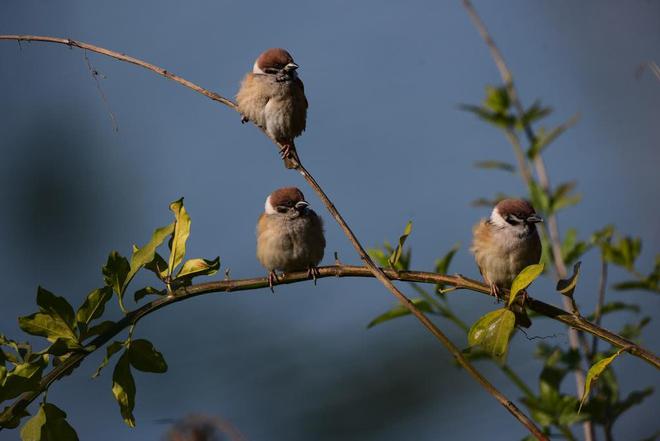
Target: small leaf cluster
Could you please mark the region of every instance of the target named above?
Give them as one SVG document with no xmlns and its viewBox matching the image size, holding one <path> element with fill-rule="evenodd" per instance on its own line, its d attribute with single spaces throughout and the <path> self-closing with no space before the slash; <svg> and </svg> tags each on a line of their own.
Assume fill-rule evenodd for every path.
<svg viewBox="0 0 660 441">
<path fill-rule="evenodd" d="M 148 295 L 173 295 L 179 287 L 190 285 L 194 277 L 216 274 L 220 266 L 219 257 L 212 260 L 197 258 L 184 261 L 191 222 L 181 199 L 170 204 L 170 209 L 174 215 L 174 221 L 165 227 L 157 228 L 143 247 L 133 246 L 130 260 L 113 250 L 109 255 L 106 263 L 102 268 L 103 286 L 92 290 L 75 311 L 68 300 L 41 287 L 37 289 L 37 312 L 19 318 L 19 326 L 26 334 L 45 338 L 49 344 L 43 349 L 35 352 L 30 343 L 15 341 L 0 334 L 0 402 L 11 400 L 23 394 L 39 394 L 45 392 L 50 382 L 43 382 L 46 370 L 67 369 L 66 375 L 77 367 L 84 355 L 97 349 L 127 326 L 121 322 L 128 320 L 131 326 L 125 339 L 112 342 L 106 346 L 106 356 L 92 377 L 98 377 L 103 369 L 108 365 L 115 354 L 120 354 L 112 373 L 112 392 L 119 405 L 120 413 L 126 424 L 132 428 L 135 424 L 133 412 L 135 406 L 136 388 L 133 370 L 152 373 L 163 373 L 167 371 L 167 364 L 163 356 L 149 340 L 132 338 L 139 315 L 127 311 L 124 298 L 129 286 L 140 270 L 144 269 L 153 274 L 164 286 L 160 289 L 148 286 L 137 289 L 133 296 L 136 303 Z M 72 441 L 78 439 L 75 431 L 66 420 L 66 413 L 44 398 L 37 411 L 23 426 L 20 432 L 23 441 Z M 28 413 L 15 411 L 8 405 L 0 414 L 0 428 L 15 428 Z M 117 304 L 125 316 L 123 320 L 105 320 L 108 303 L 114 296 L 117 300 Z M 167 262 L 157 251 L 167 240 L 170 252 Z M 68 362 L 69 358 L 76 362 Z"/>
</svg>

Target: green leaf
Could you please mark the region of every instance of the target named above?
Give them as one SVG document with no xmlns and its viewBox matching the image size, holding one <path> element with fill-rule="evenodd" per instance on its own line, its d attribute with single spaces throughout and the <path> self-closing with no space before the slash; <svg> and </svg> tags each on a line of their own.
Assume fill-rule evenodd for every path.
<svg viewBox="0 0 660 441">
<path fill-rule="evenodd" d="M 89 327 L 81 336 L 81 341 L 95 335 L 100 335 L 110 331 L 116 324 L 115 322 L 107 320 L 100 323 L 94 326 Z"/>
<path fill-rule="evenodd" d="M 551 199 L 550 206 L 551 204 L 551 212 L 555 213 L 564 208 L 568 206 L 577 204 L 581 199 L 581 195 L 577 194 L 571 194 L 574 189 L 576 185 L 576 182 L 572 181 L 571 182 L 563 183 L 556 187 Z"/>
<path fill-rule="evenodd" d="M 520 291 L 524 290 L 540 275 L 541 275 L 544 269 L 544 264 L 540 263 L 541 264 L 536 264 L 530 265 L 523 269 L 516 277 L 513 281 L 510 292 L 508 304 L 510 306 L 514 302 L 515 298 Z"/>
<path fill-rule="evenodd" d="M 135 427 L 135 419 L 133 415 L 133 411 L 135 404 L 135 399 L 136 389 L 135 384 L 130 367 L 128 351 L 125 351 L 118 361 L 113 372 L 113 379 L 112 392 L 119 405 L 121 414 L 126 424 L 130 427 Z"/>
<path fill-rule="evenodd" d="M 120 350 L 125 346 L 125 342 L 121 341 L 115 341 L 106 347 L 106 355 L 104 359 L 95 372 L 92 376 L 93 379 L 99 376 L 103 368 L 105 368 L 109 362 L 112 356 Z"/>
<path fill-rule="evenodd" d="M 539 184 L 532 180 L 529 184 L 530 197 L 533 205 L 537 210 L 544 214 L 550 214 L 550 198 L 543 188 Z"/>
<path fill-rule="evenodd" d="M 66 413 L 53 404 L 44 402 L 35 416 L 28 420 L 21 430 L 21 441 L 78 441 L 78 437 L 74 429 L 66 420 Z"/>
<path fill-rule="evenodd" d="M 638 313 L 640 312 L 640 308 L 638 305 L 615 301 L 604 304 L 601 309 L 601 316 L 620 311 L 629 311 L 633 312 Z M 591 314 L 586 318 L 590 321 L 595 320 L 595 314 Z"/>
<path fill-rule="evenodd" d="M 72 307 L 65 298 L 58 296 L 39 286 L 38 288 L 36 301 L 42 312 L 46 313 L 54 317 L 58 317 L 72 329 L 74 326 L 74 312 Z"/>
<path fill-rule="evenodd" d="M 543 118 L 551 113 L 552 109 L 548 107 L 542 107 L 540 103 L 537 99 L 524 113 L 521 119 L 517 124 L 517 128 L 522 129 L 523 127 Z"/>
<path fill-rule="evenodd" d="M 503 113 L 493 112 L 485 108 L 482 108 L 478 106 L 464 104 L 459 106 L 460 109 L 474 114 L 481 119 L 495 126 L 495 127 L 507 129 L 512 128 L 515 123 L 515 119 L 513 116 Z"/>
<path fill-rule="evenodd" d="M 634 263 L 641 251 L 641 239 L 625 236 L 620 238 L 616 244 L 607 242 L 602 244 L 602 248 L 603 256 L 607 262 L 615 264 L 623 267 L 630 271 L 634 271 Z"/>
<path fill-rule="evenodd" d="M 5 378 L 0 391 L 0 402 L 14 398 L 27 391 L 37 389 L 44 369 L 48 363 L 48 355 L 42 355 L 31 362 L 27 362 L 16 365 L 15 368 L 5 374 Z"/>
<path fill-rule="evenodd" d="M 376 325 L 393 319 L 411 314 L 409 310 L 403 305 L 400 304 L 395 306 L 388 311 L 380 315 L 371 321 L 367 326 L 368 329 Z M 420 310 L 424 312 L 430 313 L 434 313 L 434 312 L 430 304 L 425 300 L 421 298 L 417 298 L 411 300 L 414 305 Z"/>
<path fill-rule="evenodd" d="M 53 342 L 58 338 L 63 338 L 76 341 L 77 337 L 69 325 L 59 316 L 52 316 L 46 313 L 39 312 L 23 317 L 19 317 L 19 327 L 25 332 L 29 334 L 46 337 L 49 341 Z"/>
<path fill-rule="evenodd" d="M 50 346 L 36 354 L 40 355 L 47 354 L 51 354 L 57 356 L 62 356 L 70 352 L 82 349 L 82 346 L 73 340 L 58 338 Z"/>
<path fill-rule="evenodd" d="M 148 295 L 161 295 L 162 291 L 150 286 L 141 289 L 135 292 L 134 296 L 134 300 L 136 303 L 140 300 Z"/>
<path fill-rule="evenodd" d="M 144 265 L 144 268 L 154 273 L 160 280 L 164 280 L 167 275 L 168 268 L 168 264 L 158 252 L 154 252 L 154 257 L 152 261 Z M 171 227 L 173 228 L 174 223 Z"/>
<path fill-rule="evenodd" d="M 161 353 L 156 350 L 151 342 L 144 339 L 132 340 L 128 350 L 130 363 L 136 369 L 144 372 L 163 373 L 167 371 L 167 365 Z"/>
<path fill-rule="evenodd" d="M 460 244 L 456 243 L 441 259 L 436 259 L 435 264 L 435 273 L 445 275 L 448 273 L 450 264 L 458 250 L 460 249 Z M 436 285 L 436 291 L 441 292 L 447 285 L 440 283 Z"/>
<path fill-rule="evenodd" d="M 510 106 L 510 101 L 508 93 L 505 87 L 498 87 L 487 85 L 486 88 L 486 97 L 484 101 L 485 106 L 491 110 L 496 113 L 502 113 L 508 110 Z"/>
<path fill-rule="evenodd" d="M 578 410 L 578 413 L 580 413 L 582 407 L 589 395 L 591 384 L 596 381 L 606 368 L 627 348 L 620 348 L 616 353 L 611 356 L 605 358 L 593 364 L 588 371 L 586 377 L 585 383 L 585 387 L 580 403 Z"/>
<path fill-rule="evenodd" d="M 165 240 L 169 236 L 175 231 L 175 222 L 164 227 L 157 228 L 153 233 L 151 238 L 147 244 L 141 248 L 134 246 L 130 265 L 130 269 L 126 279 L 125 288 L 139 270 L 144 267 L 155 273 L 161 279 L 167 275 L 167 265 L 162 257 L 155 251 Z"/>
<path fill-rule="evenodd" d="M 106 286 L 111 287 L 116 294 L 121 298 L 123 295 L 126 281 L 130 270 L 130 266 L 127 259 L 115 251 L 114 251 L 109 254 L 106 265 L 102 269 Z"/>
<path fill-rule="evenodd" d="M 6 406 L 0 413 L 0 428 L 5 428 L 12 429 L 17 427 L 20 423 L 21 418 L 31 415 L 24 409 L 22 410 L 12 410 L 12 407 Z"/>
<path fill-rule="evenodd" d="M 516 169 L 514 165 L 509 163 L 495 160 L 487 160 L 485 161 L 478 161 L 474 163 L 475 167 L 479 168 L 488 169 L 495 169 L 504 171 L 514 173 Z"/>
<path fill-rule="evenodd" d="M 398 244 L 394 251 L 388 260 L 389 266 L 394 269 L 399 262 L 405 242 L 412 230 L 412 221 L 408 221 L 403 233 L 399 239 Z"/>
<path fill-rule="evenodd" d="M 567 265 L 572 263 L 581 257 L 584 253 L 590 249 L 592 245 L 586 242 L 577 240 L 577 229 L 571 228 L 566 231 L 561 247 L 561 253 L 565 263 Z"/>
<path fill-rule="evenodd" d="M 78 310 L 76 314 L 76 320 L 84 329 L 91 321 L 100 317 L 104 313 L 105 305 L 112 297 L 112 288 L 107 286 L 102 288 L 96 289 L 90 292 L 83 303 Z"/>
<path fill-rule="evenodd" d="M 651 317 L 645 316 L 638 323 L 632 324 L 626 324 L 623 328 L 618 334 L 622 337 L 631 340 L 637 339 L 641 334 L 641 332 L 646 325 L 651 321 Z"/>
<path fill-rule="evenodd" d="M 580 272 L 581 260 L 575 263 L 573 268 L 573 272 L 572 276 L 568 279 L 563 279 L 558 281 L 556 288 L 560 293 L 569 297 L 572 297 L 578 281 Z"/>
<path fill-rule="evenodd" d="M 449 267 L 453 258 L 457 252 L 460 248 L 460 244 L 456 243 L 442 258 L 435 260 L 435 273 L 445 275 L 448 273 Z"/>
<path fill-rule="evenodd" d="M 531 161 L 546 148 L 550 144 L 568 129 L 574 125 L 579 120 L 579 115 L 576 114 L 563 124 L 547 132 L 544 128 L 540 128 L 537 132 L 537 136 L 535 142 L 526 154 Z"/>
<path fill-rule="evenodd" d="M 506 308 L 502 308 L 488 313 L 477 320 L 470 329 L 468 335 L 468 343 L 470 347 L 479 346 L 488 353 L 495 359 L 502 362 L 506 359 L 510 337 L 514 329 L 515 323 L 515 314 Z"/>
<path fill-rule="evenodd" d="M 176 278 L 186 278 L 191 279 L 194 277 L 205 275 L 213 275 L 220 269 L 220 258 L 217 256 L 214 260 L 201 259 L 203 258 L 190 259 L 184 263 Z"/>
<path fill-rule="evenodd" d="M 186 250 L 186 242 L 189 236 L 191 220 L 183 204 L 183 198 L 182 198 L 170 204 L 170 209 L 174 214 L 176 220 L 175 225 L 174 232 L 171 243 L 171 249 L 168 269 L 170 275 L 174 274 L 175 269 L 183 260 Z"/>
</svg>

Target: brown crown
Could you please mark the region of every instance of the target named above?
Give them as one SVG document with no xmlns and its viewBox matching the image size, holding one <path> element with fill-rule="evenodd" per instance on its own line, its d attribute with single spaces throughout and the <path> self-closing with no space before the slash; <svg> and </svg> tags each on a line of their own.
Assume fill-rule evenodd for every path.
<svg viewBox="0 0 660 441">
<path fill-rule="evenodd" d="M 270 204 L 274 207 L 281 206 L 285 206 L 290 207 L 301 201 L 304 201 L 304 195 L 298 188 L 294 187 L 286 187 L 278 189 L 271 193 L 270 198 Z"/>
<path fill-rule="evenodd" d="M 285 50 L 281 48 L 272 48 L 263 52 L 257 59 L 257 66 L 262 69 L 271 68 L 275 68 L 280 69 L 290 63 L 293 63 L 293 59 L 291 55 Z"/>
<path fill-rule="evenodd" d="M 525 219 L 532 215 L 537 214 L 536 213 L 533 207 L 528 201 L 521 199 L 504 199 L 497 204 L 496 207 L 497 210 L 502 217 L 505 217 L 510 214 L 514 215 L 520 219 Z"/>
</svg>

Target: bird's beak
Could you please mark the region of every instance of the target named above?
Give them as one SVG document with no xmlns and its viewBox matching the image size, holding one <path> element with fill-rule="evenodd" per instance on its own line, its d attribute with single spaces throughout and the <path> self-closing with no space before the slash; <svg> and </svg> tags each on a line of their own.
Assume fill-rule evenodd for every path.
<svg viewBox="0 0 660 441">
<path fill-rule="evenodd" d="M 301 211 L 309 206 L 309 203 L 305 201 L 299 201 L 301 202 L 297 202 L 295 205 L 296 210 Z"/>
<path fill-rule="evenodd" d="M 295 63 L 291 62 L 292 63 L 288 63 L 284 68 L 284 70 L 288 71 L 292 71 L 296 70 L 299 66 Z"/>
<path fill-rule="evenodd" d="M 543 219 L 540 217 L 536 215 L 531 215 L 533 216 L 530 216 L 526 219 L 527 223 L 536 223 L 543 222 Z"/>
</svg>

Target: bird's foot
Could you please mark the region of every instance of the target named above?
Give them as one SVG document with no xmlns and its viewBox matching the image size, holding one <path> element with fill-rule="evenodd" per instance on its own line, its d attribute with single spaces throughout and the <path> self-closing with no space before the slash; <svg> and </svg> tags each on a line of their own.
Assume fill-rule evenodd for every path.
<svg viewBox="0 0 660 441">
<path fill-rule="evenodd" d="M 492 283 L 490 283 L 490 291 L 491 295 L 495 297 L 498 303 L 500 302 L 501 298 L 500 290 L 498 286 L 496 284 Z"/>
<path fill-rule="evenodd" d="M 308 270 L 308 278 L 312 278 L 314 282 L 315 286 L 316 285 L 317 277 L 320 277 L 320 272 L 318 267 L 313 265 L 309 265 Z"/>
<path fill-rule="evenodd" d="M 274 293 L 274 288 L 273 286 L 275 282 L 278 282 L 279 284 L 279 279 L 275 270 L 273 270 L 269 272 L 268 277 L 269 287 L 272 293 Z"/>
<path fill-rule="evenodd" d="M 292 150 L 292 145 L 289 143 L 285 143 L 287 144 L 282 144 L 282 147 L 279 152 L 282 159 L 290 158 Z"/>
</svg>

